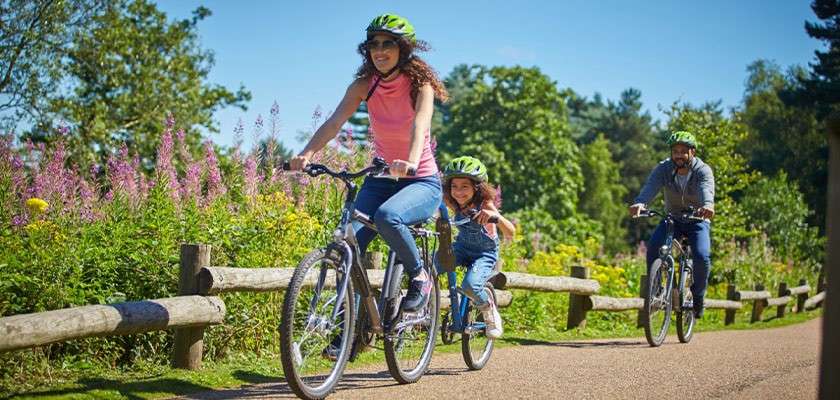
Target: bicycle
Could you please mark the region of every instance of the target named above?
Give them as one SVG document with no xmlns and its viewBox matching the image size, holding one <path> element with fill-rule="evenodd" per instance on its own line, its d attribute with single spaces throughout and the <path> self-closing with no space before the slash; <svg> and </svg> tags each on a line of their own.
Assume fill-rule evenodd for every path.
<svg viewBox="0 0 840 400">
<path fill-rule="evenodd" d="M 462 355 L 466 364 L 470 370 L 480 370 L 488 363 L 494 347 L 494 340 L 486 337 L 486 326 L 483 320 L 482 312 L 473 306 L 472 301 L 457 285 L 456 265 L 441 265 L 441 269 L 446 272 L 450 302 L 449 309 L 442 318 L 441 327 L 441 339 L 444 344 L 450 344 L 455 342 L 455 335 L 461 333 Z M 484 284 L 484 290 L 493 300 L 494 304 L 498 304 L 493 282 L 495 277 L 499 276 L 497 264 L 496 274 Z M 446 220 L 451 226 L 457 226 L 469 222 L 465 219 L 457 222 Z M 499 220 L 495 218 L 491 218 L 489 222 L 495 223 Z"/>
<path fill-rule="evenodd" d="M 355 220 L 376 231 L 372 218 L 354 209 L 358 186 L 352 181 L 363 176 L 382 177 L 388 170 L 387 162 L 380 158 L 375 158 L 370 166 L 358 172 L 341 171 L 336 172 L 321 164 L 309 164 L 301 171 L 313 177 L 325 174 L 344 182 L 347 191 L 339 222 L 333 234 L 332 242 L 307 254 L 295 269 L 285 294 L 281 318 L 281 359 L 285 377 L 292 390 L 303 399 L 322 399 L 334 390 L 347 364 L 366 343 L 376 337 L 382 338 L 388 369 L 393 378 L 403 384 L 417 382 L 427 370 L 434 350 L 439 311 L 439 292 L 436 273 L 431 262 L 436 243 L 436 233 L 426 229 L 420 224 L 408 227 L 412 234 L 420 243 L 419 248 L 425 269 L 433 284 L 429 300 L 424 308 L 415 313 L 402 313 L 399 305 L 410 280 L 393 250 L 389 251 L 388 264 L 378 300 L 367 275 L 367 261 L 361 254 L 352 224 Z M 334 360 L 321 352 L 340 336 L 340 344 Z M 358 298 L 361 306 L 355 304 Z"/>
<path fill-rule="evenodd" d="M 690 290 L 693 278 L 693 263 L 691 255 L 691 248 L 684 237 L 674 239 L 674 225 L 676 220 L 704 220 L 695 216 L 693 208 L 676 215 L 670 213 L 666 214 L 653 210 L 642 210 L 637 217 L 646 217 L 659 216 L 666 220 L 666 235 L 664 244 L 658 249 L 660 257 L 651 264 L 648 273 L 648 289 L 644 299 L 644 311 L 643 324 L 647 341 L 653 347 L 658 347 L 663 343 L 669 327 L 672 310 L 676 309 L 676 327 L 678 339 L 683 344 L 691 341 L 696 320 L 693 311 L 693 296 Z M 674 288 L 675 269 L 674 258 L 672 254 L 674 247 L 679 253 L 677 260 L 680 267 L 677 286 Z"/>
</svg>

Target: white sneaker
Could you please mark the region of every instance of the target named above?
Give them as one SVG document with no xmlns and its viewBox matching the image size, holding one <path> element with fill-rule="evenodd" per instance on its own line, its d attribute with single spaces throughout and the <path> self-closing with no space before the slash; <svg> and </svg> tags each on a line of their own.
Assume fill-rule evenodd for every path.
<svg viewBox="0 0 840 400">
<path fill-rule="evenodd" d="M 483 318 L 486 326 L 485 332 L 487 337 L 491 339 L 498 339 L 503 333 L 501 317 L 495 304 L 492 297 L 490 297 L 488 306 L 485 307 L 482 311 Z"/>
</svg>

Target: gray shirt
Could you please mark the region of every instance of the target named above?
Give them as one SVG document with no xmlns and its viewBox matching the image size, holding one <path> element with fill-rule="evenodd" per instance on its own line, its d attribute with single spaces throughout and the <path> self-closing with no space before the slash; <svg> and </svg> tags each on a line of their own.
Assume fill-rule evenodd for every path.
<svg viewBox="0 0 840 400">
<path fill-rule="evenodd" d="M 699 158 L 695 156 L 689 166 L 689 173 L 685 176 L 686 182 L 684 187 L 677 183 L 676 166 L 670 158 L 662 161 L 653 169 L 640 193 L 635 199 L 635 203 L 648 204 L 656 195 L 661 187 L 664 191 L 665 205 L 665 212 L 678 213 L 690 207 L 697 209 L 701 207 L 714 209 L 714 195 L 715 187 L 712 169 Z"/>
</svg>

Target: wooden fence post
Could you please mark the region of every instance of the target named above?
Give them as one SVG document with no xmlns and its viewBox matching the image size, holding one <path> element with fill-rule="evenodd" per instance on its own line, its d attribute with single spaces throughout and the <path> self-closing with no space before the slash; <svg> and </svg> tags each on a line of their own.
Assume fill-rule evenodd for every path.
<svg viewBox="0 0 840 400">
<path fill-rule="evenodd" d="M 780 282 L 778 292 L 778 297 L 783 297 L 788 295 L 787 290 L 788 290 L 786 282 Z M 777 307 L 776 318 L 783 318 L 786 310 L 787 304 L 782 304 Z"/>
<path fill-rule="evenodd" d="M 751 320 L 750 322 L 753 323 L 757 322 L 761 320 L 761 316 L 765 307 L 766 303 L 766 299 L 757 299 L 753 301 L 753 306 Z M 764 291 L 765 289 L 764 284 L 756 284 L 754 291 Z"/>
<path fill-rule="evenodd" d="M 372 269 L 382 269 L 383 252 L 369 252 L 365 255 Z"/>
<path fill-rule="evenodd" d="M 737 311 L 738 310 L 732 309 L 725 309 L 725 325 L 729 325 L 734 323 Z M 732 300 L 734 302 L 737 290 L 735 285 L 730 283 L 727 287 L 727 300 Z"/>
<path fill-rule="evenodd" d="M 570 293 L 569 300 L 569 306 L 567 324 L 567 329 L 578 328 L 584 329 L 586 325 L 586 312 L 585 305 L 587 296 Z M 572 266 L 570 276 L 574 278 L 587 279 L 589 278 L 589 270 L 582 266 Z"/>
<path fill-rule="evenodd" d="M 199 294 L 199 270 L 210 265 L 210 259 L 211 245 L 182 244 L 180 250 L 179 296 Z M 203 326 L 175 330 L 175 336 L 172 360 L 173 367 L 183 369 L 198 370 L 201 366 L 203 351 L 203 336 L 205 328 Z"/>
<path fill-rule="evenodd" d="M 804 311 L 805 300 L 806 301 L 808 297 L 808 293 L 807 292 L 805 293 L 801 293 L 797 295 L 797 313 L 800 313 Z M 805 279 L 800 279 L 799 284 L 799 286 L 807 285 L 807 280 Z"/>
<path fill-rule="evenodd" d="M 649 284 L 647 275 L 644 274 L 640 276 L 639 288 L 639 297 L 644 300 L 646 298 Z M 637 328 L 643 328 L 646 320 L 646 310 L 643 308 L 638 311 L 637 322 Z"/>
</svg>

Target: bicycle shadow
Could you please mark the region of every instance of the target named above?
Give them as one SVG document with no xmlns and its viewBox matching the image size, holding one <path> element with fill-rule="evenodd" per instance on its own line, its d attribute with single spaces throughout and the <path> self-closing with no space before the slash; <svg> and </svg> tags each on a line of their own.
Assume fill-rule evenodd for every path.
<svg viewBox="0 0 840 400">
<path fill-rule="evenodd" d="M 596 341 L 580 341 L 558 342 L 554 342 L 524 338 L 505 338 L 504 341 L 524 346 L 532 346 L 537 345 L 541 346 L 562 347 L 581 349 L 582 348 L 621 348 L 644 347 L 648 347 L 648 343 L 643 340 L 638 341 L 634 340 Z"/>
<path fill-rule="evenodd" d="M 250 384 L 235 389 L 211 390 L 182 396 L 177 399 L 185 400 L 228 400 L 246 398 L 297 398 L 282 376 L 271 376 L 242 371 L 234 371 L 233 376 Z M 344 374 L 336 387 L 336 391 L 373 389 L 401 385 L 391 377 L 387 371 L 378 371 L 376 372 L 353 372 Z M 443 376 L 458 375 L 467 369 L 447 368 L 432 368 L 424 375 L 429 376 Z"/>
</svg>

